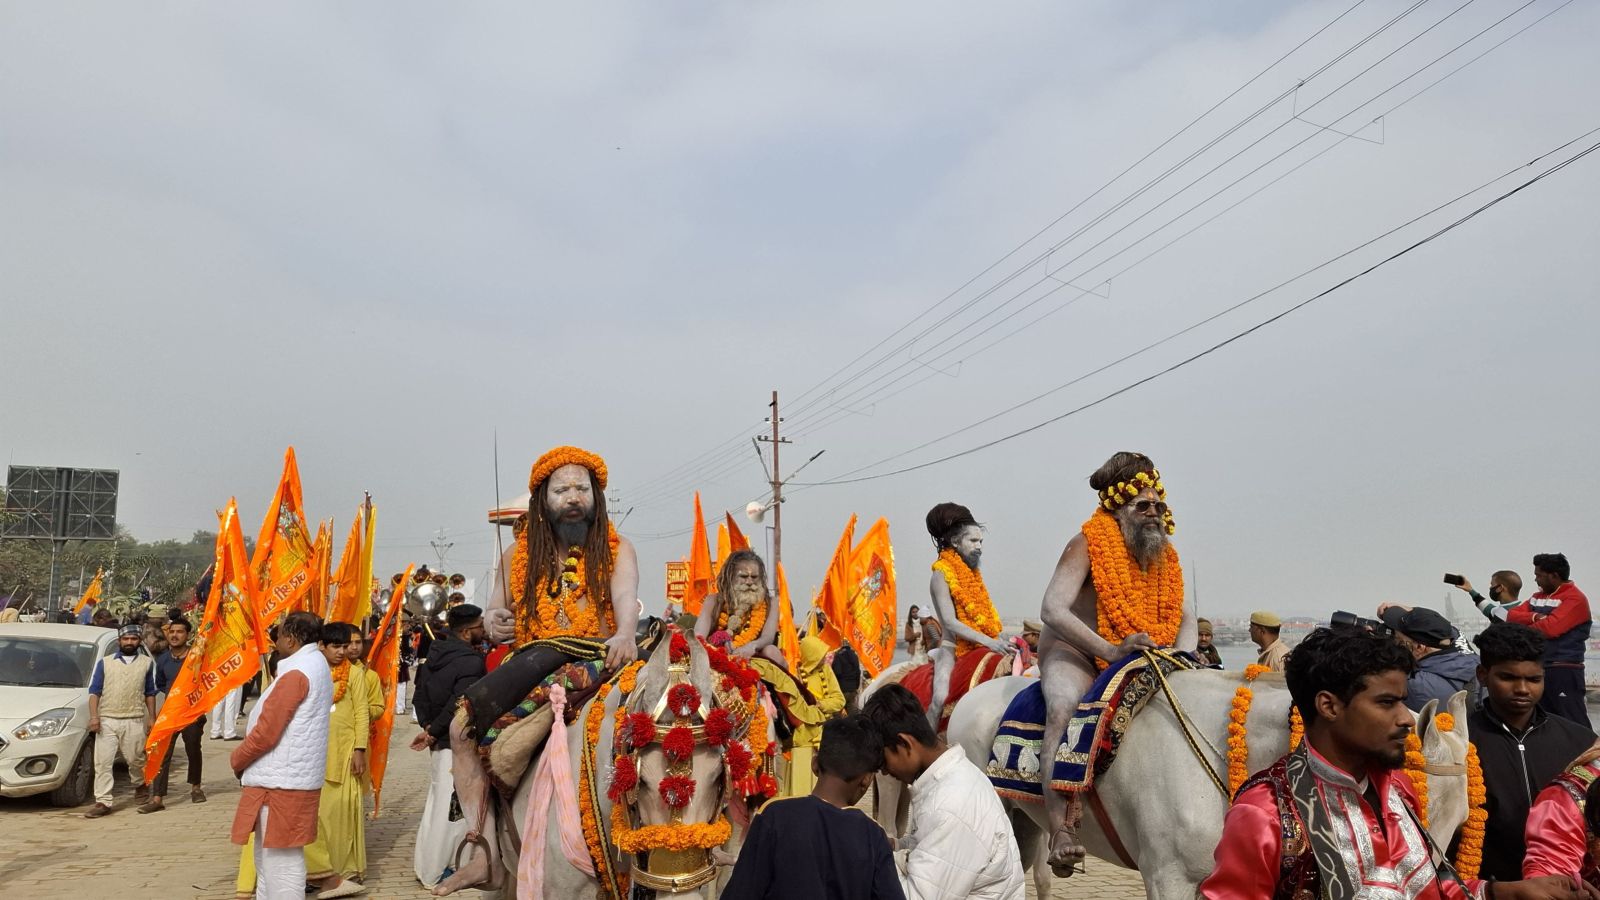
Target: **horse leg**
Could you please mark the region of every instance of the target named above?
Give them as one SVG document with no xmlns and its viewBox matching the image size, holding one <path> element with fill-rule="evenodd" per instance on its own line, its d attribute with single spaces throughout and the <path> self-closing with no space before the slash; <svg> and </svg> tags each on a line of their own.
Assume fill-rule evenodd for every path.
<svg viewBox="0 0 1600 900">
<path fill-rule="evenodd" d="M 483 770 L 476 744 L 465 732 L 463 719 L 459 718 L 452 722 L 449 734 L 452 752 L 452 771 L 457 797 L 469 829 L 468 837 L 497 838 L 496 823 L 487 775 Z M 445 896 L 462 889 L 488 883 L 496 861 L 498 840 L 493 839 L 469 846 L 466 858 L 458 869 L 437 885 L 432 893 L 436 896 Z"/>
<path fill-rule="evenodd" d="M 933 662 L 933 671 L 930 703 L 926 716 L 937 734 L 948 694 L 949 684 L 953 670 L 955 659 L 953 651 L 947 647 L 940 647 L 929 655 Z"/>
<path fill-rule="evenodd" d="M 1022 809 L 1007 802 L 1010 809 L 1010 819 L 1024 870 L 1031 872 L 1038 898 L 1048 898 L 1051 890 L 1051 872 L 1048 865 L 1049 845 L 1043 838 L 1042 831 Z"/>
</svg>

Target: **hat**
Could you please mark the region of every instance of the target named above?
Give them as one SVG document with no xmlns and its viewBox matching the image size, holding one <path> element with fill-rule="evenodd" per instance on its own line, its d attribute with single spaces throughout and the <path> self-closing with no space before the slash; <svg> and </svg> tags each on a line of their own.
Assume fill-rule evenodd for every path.
<svg viewBox="0 0 1600 900">
<path fill-rule="evenodd" d="M 1398 606 L 1389 606 L 1379 618 L 1392 629 L 1425 646 L 1436 648 L 1451 646 L 1456 631 L 1448 620 L 1436 611 L 1421 606 L 1408 610 Z"/>
<path fill-rule="evenodd" d="M 1197 628 L 1202 631 L 1206 631 L 1213 630 L 1213 626 L 1210 620 L 1202 617 L 1197 619 Z"/>
<path fill-rule="evenodd" d="M 1038 634 L 1042 633 L 1042 622 L 1030 619 L 1024 619 L 1022 625 L 1022 634 Z"/>
<path fill-rule="evenodd" d="M 1256 611 L 1251 614 L 1249 618 L 1250 624 L 1268 628 L 1282 628 L 1282 620 L 1280 616 L 1274 613 L 1267 611 Z"/>
<path fill-rule="evenodd" d="M 126 624 L 121 626 L 118 632 L 119 638 L 131 636 L 136 637 L 142 637 L 143 633 L 141 626 L 134 624 Z"/>
</svg>

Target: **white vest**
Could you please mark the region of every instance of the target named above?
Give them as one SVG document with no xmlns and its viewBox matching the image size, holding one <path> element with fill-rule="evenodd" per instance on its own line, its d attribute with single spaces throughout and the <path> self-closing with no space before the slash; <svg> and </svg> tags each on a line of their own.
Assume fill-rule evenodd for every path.
<svg viewBox="0 0 1600 900">
<path fill-rule="evenodd" d="M 152 664 L 151 658 L 142 654 L 120 659 L 115 653 L 102 658 L 102 690 L 99 703 L 99 714 L 106 718 L 143 719 L 147 714 L 145 688 Z"/>
<path fill-rule="evenodd" d="M 246 769 L 241 780 L 242 786 L 301 790 L 320 789 L 324 782 L 333 688 L 329 666 L 317 643 L 309 643 L 278 664 L 278 677 L 261 697 L 248 717 L 246 733 L 254 729 L 260 714 L 285 674 L 291 671 L 301 672 L 309 682 L 308 694 L 298 707 L 278 743 Z"/>
</svg>

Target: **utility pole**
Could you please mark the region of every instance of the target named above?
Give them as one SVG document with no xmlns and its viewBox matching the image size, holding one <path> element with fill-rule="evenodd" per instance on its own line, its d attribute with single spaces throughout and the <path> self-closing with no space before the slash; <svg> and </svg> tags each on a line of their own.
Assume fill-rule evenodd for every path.
<svg viewBox="0 0 1600 900">
<path fill-rule="evenodd" d="M 783 481 L 780 474 L 779 461 L 779 453 L 780 445 L 791 441 L 780 436 L 781 418 L 779 412 L 779 393 L 774 389 L 770 403 L 771 413 L 770 420 L 772 429 L 770 437 L 763 436 L 757 439 L 772 444 L 772 464 L 770 470 L 770 484 L 773 495 L 771 505 L 773 513 L 772 568 L 775 574 L 781 561 L 781 512 Z"/>
<path fill-rule="evenodd" d="M 437 532 L 437 537 L 429 542 L 438 557 L 439 572 L 442 573 L 445 569 L 445 559 L 448 552 L 453 546 L 453 542 L 446 541 L 446 529 L 442 527 Z"/>
</svg>

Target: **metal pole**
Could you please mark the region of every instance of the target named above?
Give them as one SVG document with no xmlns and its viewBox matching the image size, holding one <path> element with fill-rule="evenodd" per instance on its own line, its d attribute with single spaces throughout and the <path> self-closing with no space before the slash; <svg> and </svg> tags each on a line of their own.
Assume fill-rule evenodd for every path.
<svg viewBox="0 0 1600 900">
<path fill-rule="evenodd" d="M 774 573 L 781 562 L 781 532 L 782 484 L 779 465 L 780 435 L 780 425 L 778 392 L 774 389 L 771 402 L 772 444 L 773 459 L 772 465 L 773 513 L 774 514 L 772 558 Z"/>
<path fill-rule="evenodd" d="M 49 578 L 47 605 L 60 603 L 57 599 L 57 588 L 59 576 L 59 553 L 66 542 L 62 540 L 52 540 L 52 547 Z"/>
</svg>

